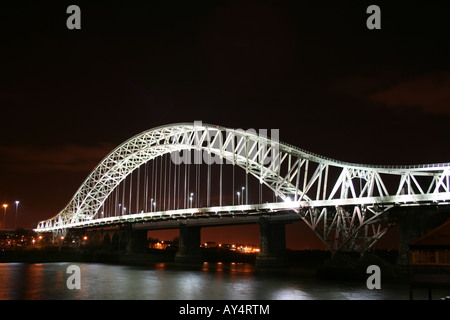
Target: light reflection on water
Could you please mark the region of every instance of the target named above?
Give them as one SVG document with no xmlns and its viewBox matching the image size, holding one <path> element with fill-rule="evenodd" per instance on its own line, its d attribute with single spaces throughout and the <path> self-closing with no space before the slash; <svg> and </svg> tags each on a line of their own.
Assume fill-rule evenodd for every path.
<svg viewBox="0 0 450 320">
<path fill-rule="evenodd" d="M 65 272 L 70 263 L 46 263 L 42 264 L 0 263 L 0 299 L 90 299 L 127 299 L 178 300 L 182 299 L 197 300 L 308 300 L 316 299 L 325 300 L 365 300 L 369 299 L 388 300 L 408 299 L 408 285 L 403 283 L 392 283 L 382 284 L 382 290 L 368 290 L 365 283 L 351 282 L 332 282 L 319 279 L 311 272 L 300 272 L 296 270 L 272 271 L 261 271 L 250 264 L 240 263 L 205 263 L 200 266 L 182 267 L 171 264 L 160 263 L 149 266 L 133 266 L 90 263 L 77 263 L 81 272 L 81 289 L 67 289 L 66 280 L 70 275 Z M 427 292 L 415 290 L 414 299 L 427 299 Z M 433 292 L 433 297 L 437 299 L 449 294 L 444 292 Z"/>
</svg>

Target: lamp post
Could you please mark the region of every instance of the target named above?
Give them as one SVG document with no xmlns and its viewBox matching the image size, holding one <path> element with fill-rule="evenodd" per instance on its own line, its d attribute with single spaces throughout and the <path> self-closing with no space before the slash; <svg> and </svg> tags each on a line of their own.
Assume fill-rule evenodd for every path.
<svg viewBox="0 0 450 320">
<path fill-rule="evenodd" d="M 244 204 L 244 193 L 245 187 L 242 187 L 242 204 Z"/>
<path fill-rule="evenodd" d="M 8 206 L 8 204 L 3 204 L 4 212 L 3 227 L 5 230 L 6 228 L 6 224 L 5 220 L 6 214 L 6 210 Z"/>
<path fill-rule="evenodd" d="M 238 202 L 237 202 L 239 206 L 240 202 L 240 193 L 238 190 L 237 194 L 238 198 Z"/>
<path fill-rule="evenodd" d="M 16 200 L 15 203 L 16 208 L 15 223 L 15 229 L 17 229 L 17 221 L 18 211 L 19 201 Z"/>
</svg>

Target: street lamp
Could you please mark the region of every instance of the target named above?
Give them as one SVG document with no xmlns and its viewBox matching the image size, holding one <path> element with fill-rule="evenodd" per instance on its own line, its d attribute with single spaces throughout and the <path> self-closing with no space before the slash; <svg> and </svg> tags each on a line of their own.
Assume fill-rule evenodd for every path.
<svg viewBox="0 0 450 320">
<path fill-rule="evenodd" d="M 244 202 L 244 193 L 245 187 L 242 187 L 242 205 Z"/>
<path fill-rule="evenodd" d="M 17 223 L 18 209 L 19 201 L 16 200 L 15 203 L 16 209 L 15 224 L 15 229 L 17 229 Z"/>
<path fill-rule="evenodd" d="M 3 228 L 6 229 L 5 216 L 6 218 L 6 210 L 8 206 L 8 204 L 3 204 L 4 210 L 4 215 Z"/>
<path fill-rule="evenodd" d="M 240 193 L 238 190 L 237 194 L 238 198 L 238 202 L 237 202 L 239 206 L 240 202 Z"/>
</svg>

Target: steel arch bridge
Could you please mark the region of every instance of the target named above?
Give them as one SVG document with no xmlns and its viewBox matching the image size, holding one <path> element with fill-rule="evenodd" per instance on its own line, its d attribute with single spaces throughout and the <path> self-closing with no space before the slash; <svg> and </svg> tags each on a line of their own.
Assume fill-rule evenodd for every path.
<svg viewBox="0 0 450 320">
<path fill-rule="evenodd" d="M 386 212 L 394 207 L 436 205 L 447 205 L 450 201 L 450 163 L 396 166 L 386 166 L 368 165 L 344 162 L 321 156 L 282 142 L 273 133 L 270 138 L 265 132 L 257 134 L 255 130 L 233 129 L 195 122 L 165 125 L 140 133 L 121 144 L 105 157 L 89 175 L 64 209 L 52 218 L 39 222 L 35 232 L 64 232 L 70 229 L 130 222 L 154 221 L 164 219 L 188 219 L 206 215 L 211 218 L 219 218 L 225 215 L 255 214 L 274 215 L 288 212 L 301 218 L 317 235 L 330 250 L 335 252 L 342 249 L 367 250 L 390 228 L 386 223 Z M 201 156 L 196 160 L 231 164 L 242 168 L 246 174 L 255 177 L 261 185 L 268 187 L 276 196 L 278 201 L 244 204 L 223 205 L 221 186 L 219 206 L 211 206 L 208 198 L 207 205 L 200 208 L 185 207 L 180 209 L 139 212 L 102 217 L 99 213 L 106 200 L 124 179 L 144 163 L 170 153 L 173 164 L 189 163 L 191 158 L 179 153 L 194 151 Z"/>
</svg>

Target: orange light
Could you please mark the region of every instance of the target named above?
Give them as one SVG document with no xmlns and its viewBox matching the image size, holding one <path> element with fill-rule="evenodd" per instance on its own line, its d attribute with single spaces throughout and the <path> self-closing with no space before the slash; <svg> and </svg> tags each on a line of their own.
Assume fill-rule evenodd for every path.
<svg viewBox="0 0 450 320">
<path fill-rule="evenodd" d="M 84 236 L 83 239 L 85 241 L 88 239 L 87 236 Z"/>
<path fill-rule="evenodd" d="M 3 207 L 6 209 L 8 206 L 8 204 L 3 204 Z"/>
</svg>

